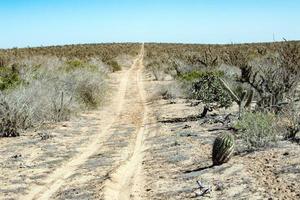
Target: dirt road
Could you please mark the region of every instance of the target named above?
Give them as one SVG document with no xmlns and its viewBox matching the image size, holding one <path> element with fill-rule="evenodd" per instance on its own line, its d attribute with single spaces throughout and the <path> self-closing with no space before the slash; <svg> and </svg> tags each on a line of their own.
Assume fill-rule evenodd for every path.
<svg viewBox="0 0 300 200">
<path fill-rule="evenodd" d="M 5 186 L 1 188 L 2 191 L 1 198 L 24 199 L 52 199 L 59 198 L 64 199 L 68 198 L 75 199 L 107 199 L 111 200 L 118 199 L 139 199 L 139 193 L 143 183 L 143 179 L 141 171 L 141 166 L 143 155 L 145 127 L 147 120 L 147 112 L 146 97 L 142 78 L 144 45 L 131 68 L 123 71 L 111 78 L 118 81 L 114 84 L 118 91 L 111 96 L 111 103 L 100 111 L 91 112 L 81 116 L 77 121 L 72 121 L 54 129 L 51 138 L 41 143 L 32 136 L 25 136 L 15 141 L 10 140 L 8 144 L 18 146 L 15 150 L 1 143 L 1 152 L 12 155 L 6 162 L 3 160 L 3 170 L 1 170 L 1 178 Z M 13 170 L 7 166 L 8 162 L 20 162 L 23 167 L 21 170 Z M 79 197 L 80 195 L 78 191 L 68 191 L 66 189 L 75 185 L 83 191 L 83 196 Z M 22 180 L 14 181 L 15 174 L 19 174 Z M 52 165 L 48 163 L 53 160 L 60 160 Z M 55 148 L 51 153 L 46 146 Z M 89 188 L 87 191 L 82 190 L 86 184 Z M 59 133 L 64 132 L 65 135 L 60 135 Z"/>
<path fill-rule="evenodd" d="M 211 152 L 212 144 L 216 136 L 222 132 L 214 128 L 223 126 L 218 122 L 204 120 L 168 123 L 164 122 L 166 119 L 185 118 L 199 113 L 202 105 L 195 106 L 189 99 L 163 99 L 157 93 L 158 88 L 171 82 L 167 81 L 153 81 L 152 75 L 143 69 L 144 45 L 130 68 L 111 74 L 110 81 L 111 88 L 110 101 L 99 110 L 87 112 L 67 122 L 60 123 L 48 130 L 24 134 L 20 137 L 14 138 L 0 138 L 0 199 L 8 200 L 17 199 L 24 200 L 64 199 L 81 200 L 126 200 L 131 199 L 135 200 L 206 199 L 300 199 L 300 161 L 299 157 L 300 149 L 299 144 L 282 141 L 275 147 L 243 155 L 237 155 L 224 165 L 211 167 Z M 212 189 L 204 196 L 197 196 L 198 186 L 196 181 L 200 181 L 206 186 Z M 220 115 L 224 111 L 218 111 Z"/>
</svg>

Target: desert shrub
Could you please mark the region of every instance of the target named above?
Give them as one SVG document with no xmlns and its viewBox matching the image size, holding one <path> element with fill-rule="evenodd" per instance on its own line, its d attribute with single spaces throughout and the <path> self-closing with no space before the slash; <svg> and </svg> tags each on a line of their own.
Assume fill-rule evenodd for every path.
<svg viewBox="0 0 300 200">
<path fill-rule="evenodd" d="M 145 63 L 146 69 L 154 76 L 154 80 L 159 81 L 164 80 L 167 74 L 170 74 L 169 71 L 170 73 L 169 69 L 172 68 L 171 63 L 170 65 L 170 60 L 168 60 L 168 63 L 166 63 L 159 59 L 158 60 L 154 59 L 148 59 L 143 63 Z"/>
<path fill-rule="evenodd" d="M 66 64 L 66 70 L 68 71 L 72 71 L 78 69 L 83 68 L 85 67 L 85 63 L 83 61 L 77 60 L 69 60 L 71 61 L 67 61 Z"/>
<path fill-rule="evenodd" d="M 96 70 L 98 66 L 92 65 L 88 62 L 86 62 L 81 60 L 75 59 L 77 60 L 71 60 L 66 62 L 65 65 L 64 67 L 63 65 L 63 69 L 67 72 L 71 72 L 77 70 L 83 69 L 92 70 Z"/>
<path fill-rule="evenodd" d="M 0 136 L 18 136 L 21 130 L 35 127 L 38 128 L 44 124 L 63 120 L 67 120 L 73 115 L 81 111 L 99 106 L 106 94 L 105 73 L 110 72 L 109 68 L 106 63 L 116 58 L 121 54 L 137 55 L 140 49 L 140 45 L 136 44 L 92 44 L 88 45 L 73 45 L 30 48 L 17 48 L 4 50 L 0 50 L 0 90 L 3 90 L 1 95 L 0 106 Z M 111 62 L 111 67 L 115 71 L 120 69 L 117 63 Z M 18 68 L 9 68 L 6 66 L 13 66 L 13 62 L 17 64 Z"/>
<path fill-rule="evenodd" d="M 159 88 L 160 94 L 164 99 L 172 99 L 184 97 L 184 90 L 182 84 L 179 82 L 172 82 L 172 83 L 164 85 L 163 85 Z"/>
<path fill-rule="evenodd" d="M 21 80 L 19 72 L 13 67 L 1 67 L 0 70 L 0 90 L 4 90 L 12 88 L 16 86 L 21 83 Z"/>
<path fill-rule="evenodd" d="M 261 110 L 278 111 L 282 109 L 287 97 L 294 93 L 296 88 L 299 83 L 300 79 L 299 66 L 300 68 L 300 47 L 295 43 L 289 43 L 287 42 L 276 48 L 276 53 L 262 57 L 258 60 L 250 62 L 251 56 L 245 53 L 238 51 L 238 49 L 233 49 L 227 52 L 227 55 L 224 60 L 229 64 L 237 66 L 241 69 L 241 75 L 238 79 L 239 82 L 247 84 L 257 93 L 257 108 Z"/>
<path fill-rule="evenodd" d="M 109 60 L 107 63 L 112 69 L 113 72 L 120 71 L 122 69 L 118 62 L 114 60 Z"/>
<path fill-rule="evenodd" d="M 203 78 L 212 77 L 221 77 L 225 74 L 223 72 L 219 71 L 193 71 L 191 72 L 185 73 L 180 75 L 179 78 L 186 81 L 191 81 L 198 80 Z"/>
<path fill-rule="evenodd" d="M 241 139 L 246 146 L 247 151 L 248 150 L 252 150 L 269 146 L 273 144 L 277 141 L 278 137 L 278 131 L 276 123 L 276 119 L 275 115 L 270 113 L 256 112 L 255 113 L 249 112 L 245 112 L 240 119 L 236 122 L 234 126 L 238 131 L 238 135 L 239 139 Z"/>
<path fill-rule="evenodd" d="M 181 74 L 179 79 L 182 81 L 183 88 L 185 88 L 186 94 L 189 98 L 199 100 L 205 104 L 204 109 L 202 112 L 201 117 L 205 117 L 208 112 L 214 109 L 224 107 L 226 108 L 232 105 L 232 99 L 230 95 L 224 89 L 219 79 L 219 78 L 223 76 L 223 73 L 219 71 L 192 71 L 192 72 Z"/>
<path fill-rule="evenodd" d="M 152 74 L 154 75 L 155 80 L 160 81 L 164 80 L 164 79 L 166 75 L 162 70 L 156 67 L 151 69 L 152 70 Z"/>
<path fill-rule="evenodd" d="M 282 131 L 285 139 L 290 140 L 295 140 L 298 133 L 299 133 L 300 129 L 300 118 L 299 105 L 296 105 L 296 103 L 292 101 L 285 107 L 284 108 L 279 114 L 280 119 L 281 119 L 278 124 L 278 126 Z"/>
<path fill-rule="evenodd" d="M 22 113 L 23 110 L 18 110 L 10 106 L 5 98 L 1 92 L 0 97 L 0 137 L 14 137 L 19 136 L 18 128 L 19 126 L 19 122 L 20 122 L 24 123 L 26 120 L 26 115 L 25 117 Z"/>
<path fill-rule="evenodd" d="M 103 100 L 106 94 L 106 88 L 105 77 L 103 73 L 100 71 L 78 70 L 73 72 L 73 73 L 69 75 L 69 79 L 73 79 L 68 81 L 70 83 L 74 82 L 70 89 L 68 90 L 73 91 L 74 95 L 74 96 L 78 101 L 78 102 L 86 108 L 95 108 L 99 106 Z"/>
<path fill-rule="evenodd" d="M 198 72 L 193 72 L 186 74 L 181 75 L 181 80 L 186 81 L 191 84 L 190 91 L 189 90 L 190 96 L 191 98 L 196 99 L 201 101 L 205 104 L 217 104 L 217 107 L 228 107 L 232 104 L 232 100 L 230 96 L 223 88 L 218 78 L 222 76 L 222 72 L 216 71 L 196 71 Z"/>
<path fill-rule="evenodd" d="M 7 102 L 13 110 L 22 110 L 22 114 L 26 114 L 26 122 L 22 123 L 16 122 L 20 124 L 17 128 L 26 130 L 25 129 L 33 127 L 38 127 L 46 123 L 55 122 L 69 119 L 71 112 L 74 112 L 79 109 L 79 105 L 75 104 L 77 103 L 73 101 L 70 91 L 65 91 L 62 84 L 58 79 L 54 78 L 46 78 L 39 80 L 34 80 L 28 85 L 21 86 L 17 88 L 11 92 L 6 94 Z"/>
<path fill-rule="evenodd" d="M 58 121 L 67 120 L 73 115 L 80 111 L 99 106 L 105 96 L 105 77 L 103 73 L 100 69 L 96 70 L 92 70 L 85 68 L 79 69 L 69 72 L 53 71 L 42 68 L 36 71 L 27 71 L 33 73 L 26 75 L 28 82 L 27 84 L 21 84 L 13 90 L 8 91 L 2 95 L 5 100 L 0 109 L 2 109 L 1 113 L 0 131 L 2 132 L 1 136 L 10 136 L 23 130 L 34 127 L 39 127 L 46 123 L 56 122 Z M 35 78 L 29 78 L 30 76 Z"/>
</svg>

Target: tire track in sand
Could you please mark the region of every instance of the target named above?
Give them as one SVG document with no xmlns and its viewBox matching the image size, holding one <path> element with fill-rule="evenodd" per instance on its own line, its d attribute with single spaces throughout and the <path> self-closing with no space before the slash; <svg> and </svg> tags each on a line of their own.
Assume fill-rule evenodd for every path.
<svg viewBox="0 0 300 200">
<path fill-rule="evenodd" d="M 104 142 L 108 136 L 109 138 L 109 130 L 118 118 L 123 108 L 125 100 L 125 96 L 129 80 L 129 76 L 132 71 L 138 66 L 141 61 L 142 56 L 144 47 L 142 46 L 141 52 L 130 69 L 125 72 L 122 76 L 117 94 L 113 99 L 111 107 L 111 115 L 105 117 L 106 125 L 99 134 L 98 134 L 91 140 L 92 141 L 87 147 L 82 149 L 80 147 L 78 154 L 72 158 L 48 176 L 42 183 L 44 185 L 38 185 L 33 187 L 26 196 L 22 197 L 22 199 L 27 200 L 44 200 L 51 199 L 51 196 L 57 192 L 61 186 L 63 186 L 66 181 L 70 176 L 74 175 L 77 169 L 84 163 L 102 147 L 99 145 L 103 140 Z"/>
<path fill-rule="evenodd" d="M 137 124 L 136 138 L 133 149 L 131 155 L 127 161 L 116 169 L 114 173 L 110 174 L 110 179 L 107 180 L 104 186 L 104 199 L 109 200 L 119 200 L 140 199 L 139 194 L 142 190 L 143 182 L 143 178 L 141 170 L 142 166 L 143 152 L 143 147 L 144 135 L 147 118 L 147 114 L 146 95 L 142 79 L 143 62 L 144 50 L 144 45 L 143 45 L 140 56 L 136 64 L 133 69 L 136 73 L 136 86 L 138 91 L 138 95 L 140 104 L 140 108 L 139 112 L 141 115 L 140 120 Z"/>
</svg>

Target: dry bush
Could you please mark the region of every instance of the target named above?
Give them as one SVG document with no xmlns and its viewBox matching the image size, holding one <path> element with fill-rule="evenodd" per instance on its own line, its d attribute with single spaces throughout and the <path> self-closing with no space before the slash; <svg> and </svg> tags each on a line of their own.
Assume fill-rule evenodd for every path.
<svg viewBox="0 0 300 200">
<path fill-rule="evenodd" d="M 254 62 L 250 62 L 250 56 L 235 49 L 227 52 L 227 58 L 225 59 L 230 65 L 238 66 L 241 70 L 241 75 L 237 81 L 239 82 L 248 84 L 252 89 L 254 89 L 258 97 L 257 107 L 262 110 L 277 111 L 281 110 L 282 106 L 285 105 L 286 98 L 291 96 L 294 92 L 300 80 L 300 54 L 299 45 L 292 43 L 284 43 L 277 49 L 277 53 L 271 56 L 268 56 Z"/>
<path fill-rule="evenodd" d="M 232 99 L 230 95 L 224 90 L 222 85 L 219 80 L 219 78 L 223 76 L 223 73 L 222 73 L 218 71 L 199 71 L 192 73 L 188 73 L 187 75 L 182 77 L 184 80 L 191 84 L 190 91 L 189 89 L 190 98 L 198 100 L 205 104 L 204 109 L 201 114 L 200 117 L 205 117 L 208 112 L 208 111 L 212 111 L 213 109 L 225 107 L 226 108 L 232 105 L 233 100 Z"/>
<path fill-rule="evenodd" d="M 257 101 L 256 108 L 267 115 L 271 113 L 281 116 L 282 122 L 277 123 L 278 127 L 284 135 L 286 139 L 294 139 L 299 131 L 299 114 L 296 101 L 298 101 L 297 92 L 297 88 L 300 82 L 300 47 L 298 43 L 289 42 L 285 42 L 274 48 L 273 54 L 261 53 L 263 56 L 259 59 L 255 59 L 251 61 L 251 55 L 240 52 L 236 49 L 233 49 L 227 52 L 226 62 L 232 65 L 238 66 L 241 70 L 241 76 L 236 80 L 239 82 L 245 84 L 255 91 Z M 254 127 L 248 127 L 248 132 L 253 130 Z M 265 120 L 260 117 L 261 123 Z M 255 139 L 259 141 L 260 137 Z M 256 120 L 254 117 L 252 120 Z"/>
<path fill-rule="evenodd" d="M 107 62 L 106 63 L 111 67 L 112 71 L 113 72 L 120 71 L 122 69 L 118 62 L 117 61 L 113 59 L 114 60 L 111 60 Z"/>
<path fill-rule="evenodd" d="M 20 130 L 24 130 L 33 127 L 39 127 L 46 123 L 56 122 L 69 119 L 71 115 L 83 110 L 99 106 L 105 96 L 106 87 L 105 80 L 105 75 L 101 70 L 101 68 L 84 68 L 75 69 L 70 72 L 58 70 L 54 71 L 41 67 L 36 71 L 27 70 L 25 75 L 27 82 L 23 84 L 11 91 L 5 91 L 3 96 L 5 100 L 1 107 L 3 115 L 1 124 L 2 136 L 15 136 L 8 130 L 14 130 L 17 134 Z"/>
<path fill-rule="evenodd" d="M 19 72 L 16 68 L 17 67 L 13 66 L 11 67 L 1 67 L 0 70 L 0 90 L 4 90 L 13 88 L 14 87 L 15 87 L 21 83 L 20 73 Z"/>
<path fill-rule="evenodd" d="M 71 91 L 73 91 L 73 95 L 84 108 L 95 108 L 99 106 L 105 98 L 106 94 L 107 84 L 106 86 L 105 76 L 102 71 L 96 70 L 91 71 L 85 70 L 78 70 L 68 75 L 69 80 L 68 82 L 71 87 L 66 89 L 66 90 Z"/>
<path fill-rule="evenodd" d="M 268 113 L 258 112 L 254 113 L 250 112 L 245 112 L 240 120 L 233 126 L 238 130 L 238 135 L 237 133 L 238 138 L 242 140 L 242 144 L 246 146 L 244 150 L 251 151 L 257 149 L 264 148 L 273 145 L 278 141 L 279 133 L 276 117 L 274 114 Z"/>
<path fill-rule="evenodd" d="M 0 137 L 14 137 L 19 136 L 19 133 L 18 128 L 26 123 L 27 117 L 27 116 L 23 114 L 24 109 L 18 109 L 10 105 L 9 104 L 9 103 L 3 94 L 1 92 L 0 97 Z"/>
<path fill-rule="evenodd" d="M 102 102 L 106 95 L 106 73 L 113 71 L 119 70 L 121 66 L 119 62 L 125 65 L 126 55 L 136 56 L 140 49 L 140 44 L 98 44 L 76 45 L 56 46 L 32 48 L 16 48 L 4 50 L 0 50 L 0 87 L 2 83 L 6 86 L 0 89 L 2 90 L 0 104 L 0 136 L 17 136 L 21 130 L 23 130 L 34 127 L 39 127 L 46 123 L 68 120 L 70 116 L 84 110 L 98 107 Z M 122 54 L 124 57 L 117 57 Z"/>
<path fill-rule="evenodd" d="M 160 96 L 161 96 L 165 99 L 169 99 L 184 98 L 185 96 L 185 92 L 182 85 L 178 82 L 173 82 L 168 84 L 167 84 L 160 87 L 159 90 Z"/>
<path fill-rule="evenodd" d="M 278 127 L 281 129 L 285 139 L 290 140 L 295 140 L 300 130 L 300 113 L 299 104 L 298 106 L 296 102 L 290 101 L 288 105 L 284 107 L 282 111 L 280 112 L 279 117 L 281 119 L 278 124 Z"/>
<path fill-rule="evenodd" d="M 165 79 L 163 78 L 167 75 L 164 73 L 164 66 L 159 66 L 158 63 L 154 62 L 152 63 L 147 66 L 149 71 L 151 72 L 154 77 L 154 80 L 159 81 L 161 81 Z"/>
</svg>

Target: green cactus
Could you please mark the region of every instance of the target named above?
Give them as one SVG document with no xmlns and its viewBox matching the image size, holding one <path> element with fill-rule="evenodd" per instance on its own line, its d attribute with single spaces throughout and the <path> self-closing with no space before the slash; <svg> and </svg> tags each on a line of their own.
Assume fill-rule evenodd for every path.
<svg viewBox="0 0 300 200">
<path fill-rule="evenodd" d="M 223 79 L 219 78 L 219 80 L 224 89 L 225 89 L 234 101 L 238 104 L 239 108 L 239 118 L 243 112 L 245 108 L 250 107 L 253 97 L 254 93 L 253 90 L 248 91 L 246 90 L 242 91 L 240 98 L 239 95 L 235 93 Z"/>
<path fill-rule="evenodd" d="M 224 163 L 228 162 L 232 155 L 234 151 L 234 138 L 232 134 L 226 133 L 217 137 L 214 142 L 213 147 L 212 155 L 213 165 L 220 165 Z"/>
</svg>

